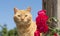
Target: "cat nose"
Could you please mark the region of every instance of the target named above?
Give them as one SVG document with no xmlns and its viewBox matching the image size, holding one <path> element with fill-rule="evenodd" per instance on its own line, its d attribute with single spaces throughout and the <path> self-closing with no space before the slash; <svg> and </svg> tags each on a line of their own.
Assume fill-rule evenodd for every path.
<svg viewBox="0 0 60 36">
<path fill-rule="evenodd" d="M 20 19 L 23 21 L 25 19 Z"/>
</svg>

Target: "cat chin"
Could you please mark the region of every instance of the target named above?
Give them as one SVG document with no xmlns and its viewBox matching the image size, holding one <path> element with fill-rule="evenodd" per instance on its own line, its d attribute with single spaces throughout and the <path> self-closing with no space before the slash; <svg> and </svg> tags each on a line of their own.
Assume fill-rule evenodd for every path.
<svg viewBox="0 0 60 36">
<path fill-rule="evenodd" d="M 22 21 L 24 22 L 20 21 L 17 23 L 25 25 L 30 23 L 27 21 Z"/>
<path fill-rule="evenodd" d="M 28 23 L 29 24 L 22 23 L 21 25 L 21 23 L 17 25 L 23 26 L 32 25 Z"/>
</svg>

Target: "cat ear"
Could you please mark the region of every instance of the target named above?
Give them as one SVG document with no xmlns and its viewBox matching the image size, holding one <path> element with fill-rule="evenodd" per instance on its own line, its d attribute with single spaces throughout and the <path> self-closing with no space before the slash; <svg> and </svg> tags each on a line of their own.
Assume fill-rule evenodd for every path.
<svg viewBox="0 0 60 36">
<path fill-rule="evenodd" d="M 14 14 L 19 10 L 16 8 L 14 8 Z"/>
<path fill-rule="evenodd" d="M 31 7 L 29 7 L 28 6 L 27 11 L 31 12 Z"/>
</svg>

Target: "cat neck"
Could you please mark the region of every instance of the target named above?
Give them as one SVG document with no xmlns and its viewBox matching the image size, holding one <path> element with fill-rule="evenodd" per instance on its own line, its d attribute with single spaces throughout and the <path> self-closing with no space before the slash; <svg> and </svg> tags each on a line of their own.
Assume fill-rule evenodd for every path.
<svg viewBox="0 0 60 36">
<path fill-rule="evenodd" d="M 32 20 L 29 24 L 28 22 L 28 25 L 17 25 L 17 28 L 20 33 L 24 33 L 32 30 L 29 28 L 33 28 L 31 27 L 32 23 Z"/>
<path fill-rule="evenodd" d="M 25 29 L 29 28 L 32 23 L 32 19 L 30 22 L 25 25 L 20 25 L 20 23 L 18 23 L 16 24 L 18 29 Z"/>
</svg>

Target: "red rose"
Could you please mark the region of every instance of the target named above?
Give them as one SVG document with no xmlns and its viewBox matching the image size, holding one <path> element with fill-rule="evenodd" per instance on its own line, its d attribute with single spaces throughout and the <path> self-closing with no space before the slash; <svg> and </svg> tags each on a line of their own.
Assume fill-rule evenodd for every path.
<svg viewBox="0 0 60 36">
<path fill-rule="evenodd" d="M 42 11 L 38 11 L 38 15 L 41 13 L 39 12 L 46 13 L 46 10 L 40 10 Z"/>
<path fill-rule="evenodd" d="M 44 33 L 48 31 L 48 26 L 46 22 L 47 22 L 48 18 L 48 17 L 45 12 L 47 11 L 42 10 L 38 12 L 38 17 L 37 15 L 36 22 L 37 28 L 40 32 L 44 32 Z"/>
<path fill-rule="evenodd" d="M 40 36 L 40 33 L 43 33 L 41 32 L 46 33 L 48 31 L 48 27 L 47 23 L 48 17 L 46 14 L 46 10 L 42 10 L 38 12 L 38 16 L 36 17 L 36 21 L 37 29 L 34 33 L 34 36 Z"/>
<path fill-rule="evenodd" d="M 54 33 L 54 36 L 58 36 L 57 33 Z"/>
<path fill-rule="evenodd" d="M 34 36 L 40 36 L 40 33 L 37 29 L 34 33 Z"/>
</svg>

